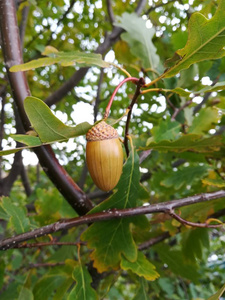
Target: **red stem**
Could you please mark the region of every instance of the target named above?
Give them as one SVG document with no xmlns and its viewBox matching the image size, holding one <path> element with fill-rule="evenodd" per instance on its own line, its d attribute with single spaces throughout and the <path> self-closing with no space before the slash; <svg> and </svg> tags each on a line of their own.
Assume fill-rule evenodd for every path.
<svg viewBox="0 0 225 300">
<path fill-rule="evenodd" d="M 135 84 L 139 82 L 139 79 L 134 77 L 130 77 L 126 78 L 118 84 L 118 85 L 115 89 L 113 93 L 105 110 L 104 119 L 106 119 L 108 117 L 112 103 L 116 94 L 119 89 L 124 83 L 128 81 L 132 81 Z"/>
</svg>

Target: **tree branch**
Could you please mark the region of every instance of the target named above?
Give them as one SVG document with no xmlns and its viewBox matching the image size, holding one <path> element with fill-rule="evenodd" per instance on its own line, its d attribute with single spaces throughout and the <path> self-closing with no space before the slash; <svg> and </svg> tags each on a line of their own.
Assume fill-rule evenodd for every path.
<svg viewBox="0 0 225 300">
<path fill-rule="evenodd" d="M 0 0 L 0 23 L 2 39 L 2 47 L 9 80 L 13 94 L 14 99 L 18 109 L 25 131 L 30 130 L 30 122 L 25 112 L 23 102 L 26 97 L 30 95 L 28 83 L 24 72 L 19 72 L 15 73 L 9 72 L 9 68 L 13 65 L 23 63 L 16 15 L 15 0 Z M 85 214 L 92 208 L 92 204 L 83 192 L 62 167 L 57 160 L 50 146 L 45 146 L 43 147 L 38 147 L 35 151 L 44 170 L 49 177 L 58 189 L 74 209 L 81 215 Z"/>
<path fill-rule="evenodd" d="M 145 206 L 138 207 L 134 208 L 124 209 L 113 209 L 103 212 L 96 213 L 88 215 L 70 219 L 64 219 L 59 221 L 37 229 L 12 237 L 0 241 L 0 250 L 6 250 L 14 247 L 19 243 L 35 238 L 63 230 L 78 226 L 85 224 L 90 224 L 94 222 L 97 222 L 134 216 L 145 214 L 160 213 L 164 213 L 168 214 L 174 209 L 181 207 L 187 206 L 202 202 L 207 202 L 216 199 L 225 197 L 225 190 L 220 190 L 215 192 L 196 195 L 181 199 Z"/>
</svg>

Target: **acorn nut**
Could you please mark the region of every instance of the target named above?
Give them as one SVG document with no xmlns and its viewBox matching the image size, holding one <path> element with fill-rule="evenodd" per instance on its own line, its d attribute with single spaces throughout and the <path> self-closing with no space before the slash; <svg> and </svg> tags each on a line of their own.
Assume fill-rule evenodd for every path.
<svg viewBox="0 0 225 300">
<path fill-rule="evenodd" d="M 120 140 L 117 131 L 111 126 L 107 124 L 103 121 L 102 121 L 96 125 L 89 130 L 86 135 L 87 142 L 86 151 L 86 156 L 87 166 L 90 174 L 94 182 L 101 190 L 105 191 L 109 191 L 113 189 L 117 184 L 120 178 L 122 172 L 123 162 L 123 152 Z"/>
</svg>

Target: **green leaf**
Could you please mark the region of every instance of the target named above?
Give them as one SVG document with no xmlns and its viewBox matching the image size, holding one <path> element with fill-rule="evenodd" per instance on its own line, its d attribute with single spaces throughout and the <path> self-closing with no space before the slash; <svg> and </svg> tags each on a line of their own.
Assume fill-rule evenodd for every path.
<svg viewBox="0 0 225 300">
<path fill-rule="evenodd" d="M 149 300 L 149 297 L 147 291 L 147 284 L 146 280 L 142 277 L 139 281 L 140 281 L 140 285 L 138 289 L 137 293 L 134 298 L 133 300 Z"/>
<path fill-rule="evenodd" d="M 193 282 L 197 283 L 198 282 L 199 274 L 198 274 L 196 265 L 190 264 L 185 261 L 184 260 L 181 251 L 175 250 L 170 250 L 169 246 L 164 244 L 164 245 L 159 247 L 159 246 L 154 247 L 158 253 L 159 257 L 163 264 L 167 264 L 168 265 L 168 269 L 171 271 L 175 274 L 181 276 L 190 280 Z"/>
<path fill-rule="evenodd" d="M 25 147 L 20 147 L 12 149 L 4 150 L 0 151 L 0 156 L 5 156 L 11 154 L 13 154 L 22 150 L 26 149 L 30 149 L 32 147 L 28 146 L 23 146 Z"/>
<path fill-rule="evenodd" d="M 33 97 L 27 97 L 24 101 L 24 107 L 32 126 L 35 130 L 38 135 L 38 137 L 30 135 L 11 135 L 17 141 L 26 144 L 27 146 L 17 148 L 13 149 L 4 150 L 0 151 L 0 156 L 12 154 L 22 150 L 40 146 L 44 144 L 50 144 L 56 142 L 65 141 L 71 138 L 86 134 L 88 130 L 93 126 L 86 122 L 81 123 L 74 127 L 68 126 L 63 123 L 55 116 L 47 105 L 41 100 L 37 98 Z"/>
<path fill-rule="evenodd" d="M 168 117 L 166 120 L 162 119 L 159 123 L 159 125 L 154 127 L 153 128 L 151 131 L 155 142 L 158 142 L 162 140 L 174 140 L 177 135 L 179 134 L 180 130 L 181 124 L 175 121 L 171 121 Z"/>
<path fill-rule="evenodd" d="M 183 97 L 188 97 L 192 92 L 186 89 L 180 88 L 182 87 L 176 87 L 178 88 L 170 89 L 163 89 L 161 90 L 169 93 L 174 93 L 179 95 Z"/>
<path fill-rule="evenodd" d="M 19 294 L 18 300 L 24 300 L 24 299 L 28 300 L 32 300 L 34 299 L 32 291 L 25 287 L 22 287 Z"/>
<path fill-rule="evenodd" d="M 2 289 L 4 281 L 5 266 L 5 262 L 2 260 L 0 260 L 0 291 Z"/>
<path fill-rule="evenodd" d="M 171 298 L 173 296 L 174 292 L 175 289 L 173 280 L 170 278 L 159 278 L 158 283 L 160 287 L 162 290 L 163 291 L 167 294 L 167 296 Z"/>
<path fill-rule="evenodd" d="M 57 189 L 50 189 L 38 188 L 36 192 L 37 196 L 37 200 L 35 202 L 35 207 L 37 214 L 35 217 L 35 221 L 37 219 L 40 224 L 44 225 L 48 224 L 52 222 L 55 222 L 60 218 L 59 211 L 61 207 L 63 200 L 62 196 L 59 193 Z M 54 200 L 54 206 L 53 203 L 53 198 Z"/>
<path fill-rule="evenodd" d="M 39 137 L 29 135 L 25 135 L 19 134 L 17 135 L 11 135 L 12 138 L 16 141 L 24 144 L 28 146 L 33 147 L 41 146 L 42 144 L 42 143 Z"/>
<path fill-rule="evenodd" d="M 221 137 L 217 136 L 215 136 L 207 138 L 202 138 L 201 135 L 193 134 L 186 134 L 174 141 L 164 140 L 157 143 L 152 141 L 151 140 L 149 144 L 148 142 L 147 147 L 140 148 L 144 150 L 152 149 L 157 150 L 163 152 L 169 152 L 167 151 L 178 152 L 190 151 L 201 152 L 209 152 L 218 151 L 222 145 L 222 141 Z"/>
<path fill-rule="evenodd" d="M 35 60 L 33 60 L 27 63 L 18 65 L 15 65 L 9 69 L 12 72 L 25 71 L 36 68 L 43 67 L 55 64 L 57 63 L 66 66 L 70 65 L 81 64 L 87 66 L 109 67 L 111 65 L 103 60 L 102 61 L 102 56 L 99 54 L 92 53 L 88 53 L 76 51 L 71 51 L 73 52 L 51 52 L 47 53 L 49 57 L 42 58 Z"/>
<path fill-rule="evenodd" d="M 207 174 L 208 170 L 209 169 L 205 166 L 192 166 L 188 167 L 184 167 L 179 169 L 178 171 L 174 172 L 168 177 L 162 181 L 161 180 L 160 184 L 169 188 L 172 187 L 176 190 L 178 190 L 184 185 L 191 185 L 194 180 L 198 179 L 198 180 L 202 178 L 203 176 Z"/>
<path fill-rule="evenodd" d="M 189 129 L 188 132 L 194 134 L 202 134 L 206 132 L 212 128 L 212 124 L 216 125 L 221 117 L 219 111 L 216 107 L 208 107 L 206 108 L 201 110 L 198 116 L 194 118 L 192 125 Z"/>
<path fill-rule="evenodd" d="M 225 290 L 225 283 L 220 290 L 209 298 L 206 300 L 219 300 L 220 298 L 223 294 Z"/>
<path fill-rule="evenodd" d="M 131 271 L 139 276 L 143 276 L 146 280 L 152 281 L 158 278 L 160 276 L 159 275 L 155 270 L 155 266 L 149 262 L 145 256 L 142 252 L 138 251 L 138 253 L 137 260 L 134 262 L 132 262 L 128 260 L 122 255 L 121 264 L 120 264 L 122 269 L 125 270 L 131 270 Z"/>
<path fill-rule="evenodd" d="M 195 262 L 198 257 L 201 261 L 202 260 L 203 252 L 203 248 L 205 247 L 209 248 L 209 240 L 208 229 L 202 228 L 198 228 L 194 229 L 191 229 L 186 231 L 182 233 L 182 250 L 183 254 L 185 257 L 185 259 L 190 261 Z"/>
<path fill-rule="evenodd" d="M 71 267 L 73 266 L 68 264 L 68 265 L 57 267 L 45 273 L 44 274 L 37 282 L 34 287 L 33 291 L 34 299 L 37 300 L 48 300 L 54 292 L 64 284 L 71 281 L 71 275 L 73 267 Z"/>
<path fill-rule="evenodd" d="M 196 92 L 194 93 L 204 93 L 223 90 L 225 89 L 225 81 L 220 81 L 222 82 L 219 82 L 212 86 L 207 86 Z"/>
<path fill-rule="evenodd" d="M 155 34 L 155 30 L 152 28 L 147 29 L 146 22 L 140 17 L 139 17 L 134 13 L 129 14 L 129 13 L 124 12 L 121 17 L 117 17 L 119 21 L 114 25 L 121 27 L 127 31 L 121 35 L 122 39 L 126 41 L 130 45 L 131 53 L 140 58 L 143 62 L 143 68 L 149 68 L 156 69 L 159 63 L 159 58 L 156 53 L 156 49 L 152 42 L 152 39 Z"/>
<path fill-rule="evenodd" d="M 82 235 L 82 240 L 88 241 L 88 247 L 95 250 L 91 253 L 91 257 L 94 261 L 94 265 L 100 273 L 111 268 L 116 270 L 119 266 L 122 254 L 130 261 L 135 262 L 137 258 L 137 249 L 130 230 L 130 223 L 135 222 L 135 218 L 123 218 L 125 219 L 112 220 L 96 223 L 90 226 Z M 128 159 L 124 166 L 121 178 L 116 188 L 116 192 L 112 196 L 102 203 L 94 208 L 90 213 L 105 211 L 115 208 L 119 209 L 135 207 L 139 197 L 144 194 L 148 195 L 139 183 L 140 178 L 139 167 L 139 158 L 136 152 L 132 148 L 132 150 Z"/>
<path fill-rule="evenodd" d="M 42 143 L 59 141 L 66 140 L 72 137 L 77 137 L 75 136 L 83 135 L 92 127 L 89 123 L 85 122 L 78 125 L 74 127 L 67 126 L 63 123 L 57 118 L 55 116 L 50 109 L 44 102 L 37 98 L 33 97 L 27 97 L 24 101 L 24 107 L 30 121 L 33 127 L 37 133 Z"/>
<path fill-rule="evenodd" d="M 97 300 L 98 298 L 96 292 L 91 286 L 92 279 L 91 276 L 87 270 L 87 268 L 80 263 L 74 268 L 72 275 L 73 279 L 77 282 L 75 286 L 72 290 L 69 295 L 68 300 Z"/>
<path fill-rule="evenodd" d="M 97 223 L 88 229 L 82 236 L 82 240 L 88 240 L 88 248 L 95 248 L 90 257 L 94 260 L 94 267 L 98 269 L 99 272 L 103 272 L 111 268 L 116 270 L 119 266 L 119 264 L 121 257 L 122 252 L 129 260 L 134 261 L 137 259 L 137 250 L 132 235 L 130 231 L 130 221 L 127 219 L 123 220 L 116 220 L 108 221 L 104 222 L 104 225 Z"/>
<path fill-rule="evenodd" d="M 26 208 L 24 207 L 17 206 L 13 203 L 12 203 L 10 199 L 6 197 L 4 197 L 0 199 L 0 206 L 4 211 L 10 218 L 10 221 L 14 229 L 17 234 L 23 233 L 29 230 L 30 228 L 30 222 L 26 215 Z"/>
<path fill-rule="evenodd" d="M 198 12 L 191 15 L 188 26 L 188 40 L 184 48 L 178 50 L 172 60 L 168 61 L 166 65 L 170 66 L 172 61 L 173 65 L 168 69 L 164 73 L 163 77 L 171 77 L 175 75 L 183 69 L 187 69 L 191 65 L 194 63 L 205 60 L 216 59 L 223 57 L 225 54 L 223 47 L 225 46 L 225 25 L 223 21 L 225 17 L 225 0 L 220 0 L 218 8 L 216 12 L 213 17 L 209 20 L 200 13 Z"/>
</svg>

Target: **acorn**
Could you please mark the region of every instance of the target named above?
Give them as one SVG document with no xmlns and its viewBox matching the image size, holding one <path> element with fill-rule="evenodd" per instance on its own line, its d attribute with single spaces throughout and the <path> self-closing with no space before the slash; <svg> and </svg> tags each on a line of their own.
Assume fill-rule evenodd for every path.
<svg viewBox="0 0 225 300">
<path fill-rule="evenodd" d="M 112 126 L 108 125 L 105 121 L 101 121 L 96 125 L 89 130 L 86 135 L 87 144 L 86 149 L 86 160 L 88 169 L 91 176 L 93 180 L 97 187 L 104 191 L 109 191 L 113 189 L 117 184 L 120 178 L 122 172 L 123 162 L 123 151 L 119 137 L 117 132 Z"/>
</svg>

